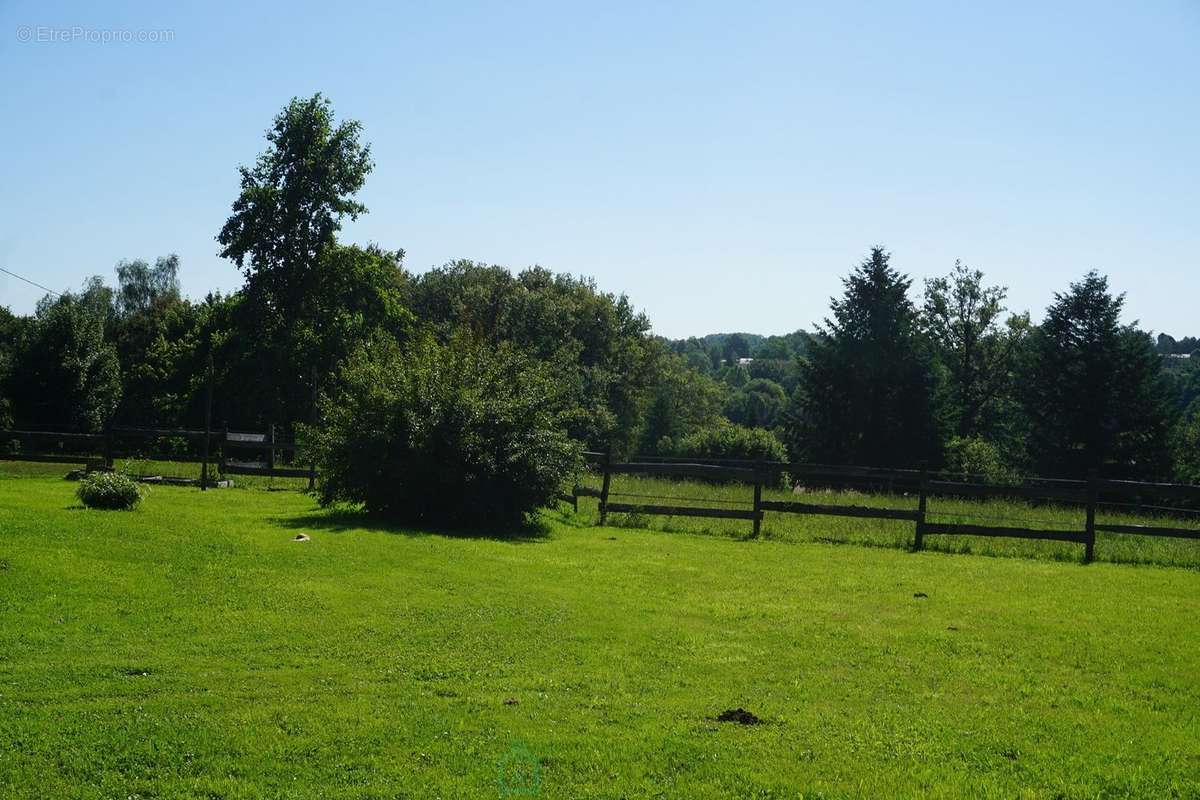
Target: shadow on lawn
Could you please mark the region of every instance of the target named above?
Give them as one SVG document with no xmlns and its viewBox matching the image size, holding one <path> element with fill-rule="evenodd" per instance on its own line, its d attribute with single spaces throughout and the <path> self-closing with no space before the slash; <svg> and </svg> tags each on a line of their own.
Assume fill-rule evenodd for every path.
<svg viewBox="0 0 1200 800">
<path fill-rule="evenodd" d="M 519 544 L 534 543 L 548 539 L 552 527 L 541 519 L 517 526 L 508 525 L 492 529 L 468 528 L 443 528 L 432 526 L 418 528 L 412 524 L 395 522 L 374 516 L 364 511 L 350 508 L 334 508 L 275 518 L 271 520 L 282 527 L 300 530 L 318 530 L 337 533 L 359 530 L 386 533 L 411 537 L 420 537 L 432 535 L 464 539 L 484 539 Z"/>
</svg>

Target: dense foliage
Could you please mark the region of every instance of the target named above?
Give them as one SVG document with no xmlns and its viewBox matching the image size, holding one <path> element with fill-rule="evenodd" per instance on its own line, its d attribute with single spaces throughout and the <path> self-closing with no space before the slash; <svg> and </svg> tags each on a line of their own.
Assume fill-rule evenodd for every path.
<svg viewBox="0 0 1200 800">
<path fill-rule="evenodd" d="M 937 361 L 940 420 L 954 441 L 986 441 L 998 450 L 1012 452 L 1016 447 L 1014 387 L 1016 361 L 1024 346 L 1031 326 L 1028 314 L 1012 315 L 1004 320 L 1006 288 L 985 285 L 983 273 L 956 262 L 949 276 L 927 280 L 921 323 Z"/>
<path fill-rule="evenodd" d="M 115 412 L 121 396 L 121 372 L 115 348 L 106 333 L 112 301 L 112 291 L 93 280 L 81 294 L 68 293 L 56 298 L 46 297 L 40 302 L 32 318 L 19 328 L 18 338 L 10 343 L 11 365 L 5 392 L 14 420 L 19 423 L 52 421 L 85 431 L 99 431 Z"/>
<path fill-rule="evenodd" d="M 782 386 L 776 382 L 765 378 L 753 378 L 738 388 L 730 397 L 725 406 L 725 415 L 732 422 L 754 428 L 770 429 L 775 427 L 787 404 L 788 398 Z"/>
<path fill-rule="evenodd" d="M 344 218 L 355 219 L 368 211 L 355 197 L 373 167 L 369 145 L 360 142 L 361 125 L 355 121 L 336 123 L 331 103 L 319 94 L 307 99 L 295 99 L 277 115 L 267 134 L 269 146 L 251 167 L 241 167 L 241 191 L 218 237 L 222 253 L 239 267 L 247 279 L 233 313 L 233 341 L 227 341 L 221 361 L 230 364 L 228 377 L 242 388 L 243 402 L 280 423 L 308 419 L 320 375 L 333 371 L 355 345 L 382 328 L 398 333 L 406 321 L 397 303 L 402 253 L 339 246 L 335 240 Z"/>
<path fill-rule="evenodd" d="M 429 325 L 444 342 L 464 331 L 491 344 L 508 343 L 550 366 L 568 402 L 567 430 L 575 438 L 599 450 L 610 445 L 622 453 L 632 450 L 644 421 L 646 393 L 658 353 L 648 335 L 649 321 L 634 309 L 627 297 L 600 292 L 593 282 L 535 267 L 514 275 L 504 268 L 463 260 L 412 278 L 406 295 L 417 318 Z"/>
<path fill-rule="evenodd" d="M 1149 336 L 1131 326 L 1119 324 L 1124 297 L 1110 294 L 1106 279 L 1093 271 L 1055 298 L 1033 340 L 1031 368 L 1023 384 L 1031 435 L 1031 456 L 1036 472 L 1051 476 L 1071 476 L 1106 467 L 1131 477 L 1169 475 L 1169 439 L 1175 414 L 1160 359 Z"/>
<path fill-rule="evenodd" d="M 983 481 L 993 483 L 1013 482 L 1017 477 L 1003 457 L 999 449 L 993 442 L 981 437 L 965 437 L 955 436 L 948 440 L 945 447 L 945 470 L 952 476 L 964 481 Z"/>
<path fill-rule="evenodd" d="M 1193 404 L 1178 429 L 1176 435 L 1175 448 L 1177 455 L 1176 474 L 1181 481 L 1200 485 L 1200 404 Z"/>
<path fill-rule="evenodd" d="M 142 498 L 141 486 L 132 478 L 120 472 L 97 471 L 88 473 L 81 479 L 76 493 L 81 502 L 89 508 L 105 510 L 133 510 Z"/>
<path fill-rule="evenodd" d="M 1026 473 L 1079 477 L 1091 470 L 1131 478 L 1200 480 L 1200 355 L 1196 338 L 1151 334 L 1121 321 L 1124 300 L 1099 273 L 1089 273 L 1053 299 L 1040 324 L 1005 307 L 1006 289 L 988 284 L 982 271 L 956 263 L 946 276 L 926 280 L 921 297 L 881 246 L 850 272 L 825 324 L 773 337 L 734 331 L 672 341 L 652 336 L 650 322 L 627 296 L 602 290 L 594 281 L 534 266 L 515 273 L 503 267 L 460 259 L 416 276 L 404 269 L 404 250 L 339 242 L 341 224 L 368 211 L 358 197 L 373 164 L 358 122 L 337 120 L 327 98 L 294 99 L 274 118 L 263 153 L 241 172 L 241 187 L 217 242 L 245 279 L 241 290 L 190 300 L 180 293 L 181 262 L 175 255 L 117 263 L 115 289 L 92 277 L 80 291 L 45 297 L 28 317 L 0 308 L 0 426 L 98 431 L 111 424 L 195 428 L 204 425 L 207 387 L 213 386 L 213 423 L 237 429 L 293 431 L 301 423 L 320 423 L 316 397 L 343 397 L 364 368 L 351 354 L 417 344 L 418 354 L 464 339 L 553 378 L 555 429 L 580 446 L 627 456 L 634 453 L 763 457 L 872 466 L 930 466 L 1003 477 Z"/>
<path fill-rule="evenodd" d="M 878 247 L 845 279 L 846 295 L 832 301 L 832 316 L 818 331 L 803 367 L 789 424 L 788 441 L 793 454 L 802 460 L 820 463 L 849 463 L 879 466 L 904 466 L 936 456 L 937 437 L 934 425 L 934 391 L 929 351 L 920 332 L 918 311 L 907 296 L 910 281 L 889 265 L 890 255 Z"/>
<path fill-rule="evenodd" d="M 337 389 L 325 396 L 321 404 L 322 423 L 306 431 L 321 475 L 320 496 L 322 503 L 352 502 L 388 519 L 443 526 L 490 526 L 519 523 L 539 507 L 549 504 L 565 479 L 579 467 L 580 446 L 564 432 L 562 391 L 546 365 L 509 344 L 485 345 L 468 336 L 454 336 L 445 344 L 422 336 L 402 348 L 387 338 L 374 342 L 350 357 Z"/>
<path fill-rule="evenodd" d="M 787 451 L 778 438 L 766 430 L 746 427 L 727 422 L 723 422 L 676 439 L 663 441 L 660 445 L 660 450 L 664 455 L 699 459 L 787 461 Z"/>
<path fill-rule="evenodd" d="M 681 356 L 666 351 L 659 355 L 649 391 L 648 408 L 641 433 L 641 441 L 637 449 L 639 453 L 648 454 L 660 453 L 665 443 L 722 422 L 721 412 L 729 390 L 724 384 L 705 374 L 689 367 Z"/>
</svg>

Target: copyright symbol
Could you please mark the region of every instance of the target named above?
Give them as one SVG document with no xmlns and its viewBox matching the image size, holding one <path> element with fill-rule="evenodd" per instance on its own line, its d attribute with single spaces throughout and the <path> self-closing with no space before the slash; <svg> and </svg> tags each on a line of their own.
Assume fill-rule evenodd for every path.
<svg viewBox="0 0 1200 800">
<path fill-rule="evenodd" d="M 21 26 L 17 28 L 16 37 L 19 42 L 29 42 L 32 38 L 32 29 L 28 26 Z"/>
</svg>

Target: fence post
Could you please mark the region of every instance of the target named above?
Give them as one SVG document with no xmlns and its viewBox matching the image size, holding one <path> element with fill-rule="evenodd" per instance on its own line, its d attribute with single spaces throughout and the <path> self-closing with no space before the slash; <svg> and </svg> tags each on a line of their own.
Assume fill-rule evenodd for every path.
<svg viewBox="0 0 1200 800">
<path fill-rule="evenodd" d="M 928 478 L 927 463 L 922 461 L 919 482 L 919 491 L 918 518 L 915 525 L 914 546 L 914 550 L 919 552 L 923 547 L 924 526 L 926 522 L 927 504 L 927 484 Z"/>
<path fill-rule="evenodd" d="M 761 531 L 761 524 L 763 513 L 761 509 L 762 493 L 762 486 L 764 479 L 764 473 L 765 467 L 760 459 L 756 465 L 756 471 L 753 498 L 753 538 L 759 538 Z"/>
<path fill-rule="evenodd" d="M 1092 469 L 1089 473 L 1087 495 L 1085 541 L 1085 563 L 1091 563 L 1094 557 L 1095 535 L 1095 516 L 1098 499 L 1098 477 L 1096 469 Z"/>
<path fill-rule="evenodd" d="M 603 466 L 604 470 L 599 508 L 599 522 L 600 526 L 605 526 L 607 518 L 607 506 L 610 488 L 612 452 L 610 445 L 606 451 Z"/>
<path fill-rule="evenodd" d="M 205 420 L 205 430 L 202 451 L 201 491 L 206 491 L 208 482 L 211 441 L 212 430 L 211 425 L 214 371 L 212 358 L 210 354 L 208 361 L 208 377 L 206 393 Z"/>
<path fill-rule="evenodd" d="M 314 429 L 318 420 L 318 401 L 317 370 L 314 365 L 311 372 L 312 387 L 311 388 L 311 419 Z M 313 455 L 310 451 L 309 455 L 310 459 L 308 482 L 308 491 L 312 492 L 315 488 L 316 469 Z"/>
<path fill-rule="evenodd" d="M 104 460 L 106 469 L 111 470 L 114 464 L 113 451 L 113 439 L 112 426 L 111 419 L 106 422 L 104 436 Z"/>
<path fill-rule="evenodd" d="M 219 474 L 225 475 L 226 471 L 227 453 L 227 448 L 226 444 L 229 438 L 229 431 L 228 420 L 223 421 L 223 437 L 221 441 L 219 468 Z"/>
<path fill-rule="evenodd" d="M 572 492 L 572 496 L 573 512 L 577 514 L 579 510 L 578 500 L 579 496 L 578 490 L 580 489 L 577 481 L 573 483 Z"/>
<path fill-rule="evenodd" d="M 269 424 L 268 437 L 268 443 L 269 447 L 268 454 L 268 469 L 273 472 L 275 468 L 275 426 L 273 422 Z"/>
</svg>

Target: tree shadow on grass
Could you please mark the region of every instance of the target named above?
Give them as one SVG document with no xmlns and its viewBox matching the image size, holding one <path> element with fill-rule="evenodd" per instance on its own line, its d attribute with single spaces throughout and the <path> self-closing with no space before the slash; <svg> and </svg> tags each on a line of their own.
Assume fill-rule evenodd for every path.
<svg viewBox="0 0 1200 800">
<path fill-rule="evenodd" d="M 449 528 L 430 525 L 420 527 L 412 523 L 398 522 L 375 516 L 359 509 L 342 507 L 308 512 L 295 515 L 276 517 L 270 520 L 281 527 L 302 530 L 319 530 L 334 533 L 357 531 L 381 532 L 410 537 L 439 536 L 462 539 L 482 539 L 519 544 L 535 543 L 547 540 L 551 532 L 551 524 L 538 518 L 522 525 L 504 524 L 491 528 Z"/>
<path fill-rule="evenodd" d="M 541 511 L 541 520 L 552 520 L 557 524 L 578 529 L 597 528 L 598 524 L 596 520 L 590 516 L 585 516 L 582 512 L 576 513 L 569 510 L 565 510 L 561 507 L 551 506 Z"/>
</svg>

